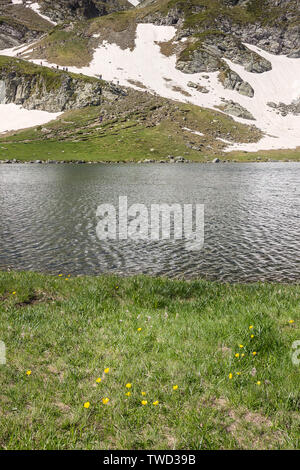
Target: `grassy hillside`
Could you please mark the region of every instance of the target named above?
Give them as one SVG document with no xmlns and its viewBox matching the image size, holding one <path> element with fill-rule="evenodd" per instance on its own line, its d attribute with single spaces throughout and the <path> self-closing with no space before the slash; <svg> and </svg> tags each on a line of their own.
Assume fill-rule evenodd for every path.
<svg viewBox="0 0 300 470">
<path fill-rule="evenodd" d="M 186 282 L 140 277 L 123 279 L 113 276 L 95 278 L 41 275 L 30 273 L 4 273 L 0 274 L 1 339 L 7 345 L 7 366 L 1 366 L 1 393 L 0 448 L 6 449 L 299 449 L 299 365 L 293 365 L 291 358 L 293 342 L 299 339 L 299 285 L 226 285 L 201 281 Z"/>
<path fill-rule="evenodd" d="M 225 145 L 217 137 L 249 142 L 257 140 L 261 134 L 256 128 L 237 123 L 232 118 L 218 112 L 172 101 L 154 96 L 147 93 L 127 89 L 127 95 L 118 97 L 116 101 L 104 100 L 100 107 L 93 107 L 67 112 L 57 120 L 37 128 L 11 133 L 7 136 L 0 138 L 0 159 L 19 159 L 24 161 L 39 159 L 103 161 L 137 161 L 151 158 L 157 160 L 165 159 L 169 155 L 180 156 L 197 161 L 205 161 L 219 155 Z M 201 132 L 204 136 L 197 135 L 185 129 Z M 102 116 L 103 121 L 98 120 Z"/>
<path fill-rule="evenodd" d="M 19 75 L 26 79 L 30 80 L 35 77 L 37 81 L 41 78 L 46 85 L 48 90 L 59 87 L 61 84 L 62 79 L 66 74 L 63 70 L 58 70 L 43 66 L 37 65 L 25 60 L 9 57 L 0 55 L 0 76 L 12 75 L 13 76 Z M 68 76 L 77 80 L 92 83 L 99 83 L 99 79 L 79 74 L 68 72 Z"/>
</svg>

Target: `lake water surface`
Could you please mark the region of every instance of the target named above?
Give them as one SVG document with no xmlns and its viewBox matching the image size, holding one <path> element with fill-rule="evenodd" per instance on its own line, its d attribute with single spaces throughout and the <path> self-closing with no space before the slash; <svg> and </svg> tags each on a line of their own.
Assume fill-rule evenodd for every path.
<svg viewBox="0 0 300 470">
<path fill-rule="evenodd" d="M 81 274 L 120 273 L 128 275 L 139 273 L 191 278 L 200 277 L 225 281 L 239 281 L 244 282 L 260 280 L 279 281 L 300 281 L 300 163 L 289 163 L 229 164 L 190 164 L 108 165 L 38 164 L 18 165 L 0 164 L 0 269 L 10 268 L 54 273 Z M 119 196 L 128 196 L 128 204 L 141 203 L 149 206 L 156 203 L 205 204 L 205 244 L 201 251 L 188 251 L 183 241 L 166 240 L 154 242 L 117 241 L 113 240 L 100 241 L 96 235 L 97 218 L 96 211 L 99 204 L 106 203 L 118 204 Z"/>
</svg>

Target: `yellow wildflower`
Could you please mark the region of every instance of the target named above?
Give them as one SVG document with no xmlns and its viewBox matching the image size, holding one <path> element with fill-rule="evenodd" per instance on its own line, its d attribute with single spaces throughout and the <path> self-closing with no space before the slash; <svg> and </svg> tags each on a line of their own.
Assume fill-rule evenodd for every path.
<svg viewBox="0 0 300 470">
<path fill-rule="evenodd" d="M 101 383 L 102 379 L 101 378 L 97 378 L 96 381 L 96 383 Z"/>
<path fill-rule="evenodd" d="M 109 398 L 104 398 L 103 397 L 102 402 L 104 405 L 108 404 L 109 400 Z"/>
<path fill-rule="evenodd" d="M 63 275 L 64 274 L 59 274 L 59 277 L 62 277 Z"/>
<path fill-rule="evenodd" d="M 157 401 L 154 401 L 153 404 L 155 406 L 157 406 L 159 403 L 158 399 Z"/>
<path fill-rule="evenodd" d="M 239 358 L 239 353 L 236 353 L 235 356 L 237 358 Z"/>
<path fill-rule="evenodd" d="M 253 333 L 251 336 L 252 340 L 254 337 Z"/>
<path fill-rule="evenodd" d="M 148 402 L 146 400 L 142 400 L 141 403 L 143 406 L 147 405 Z"/>
<path fill-rule="evenodd" d="M 261 381 L 257 381 L 257 385 L 260 386 L 261 385 Z"/>
<path fill-rule="evenodd" d="M 289 320 L 289 324 L 293 324 L 294 322 L 294 320 Z"/>
<path fill-rule="evenodd" d="M 244 357 L 246 355 L 243 353 L 242 352 L 241 357 Z"/>
<path fill-rule="evenodd" d="M 244 347 L 241 343 L 239 346 L 240 348 L 244 348 Z"/>
<path fill-rule="evenodd" d="M 27 376 L 30 376 L 32 373 L 31 369 L 30 371 L 29 369 L 26 373 Z"/>
<path fill-rule="evenodd" d="M 228 379 L 232 379 L 233 378 L 233 374 L 231 372 L 228 377 L 230 378 Z"/>
<path fill-rule="evenodd" d="M 241 372 L 240 372 L 235 373 L 239 376 L 240 374 L 241 376 Z"/>
<path fill-rule="evenodd" d="M 173 388 L 174 391 L 178 389 L 178 385 L 174 385 Z"/>
<path fill-rule="evenodd" d="M 125 395 L 129 397 L 130 395 L 131 397 L 131 392 L 129 390 Z"/>
<path fill-rule="evenodd" d="M 127 383 L 126 386 L 126 388 L 130 389 L 132 386 L 132 384 L 131 383 Z"/>
<path fill-rule="evenodd" d="M 250 325 L 249 328 L 249 330 L 253 329 L 253 325 Z"/>
<path fill-rule="evenodd" d="M 252 354 L 254 355 L 252 356 L 256 356 L 257 354 L 258 353 L 254 351 Z"/>
<path fill-rule="evenodd" d="M 142 329 L 143 328 L 138 328 L 137 330 L 139 333 Z"/>
<path fill-rule="evenodd" d="M 84 406 L 84 408 L 88 409 L 90 406 L 90 402 L 85 402 L 83 406 Z"/>
<path fill-rule="evenodd" d="M 16 292 L 12 292 L 12 295 L 16 295 Z"/>
<path fill-rule="evenodd" d="M 104 373 L 107 374 L 109 373 L 109 368 L 105 368 Z"/>
<path fill-rule="evenodd" d="M 146 396 L 146 392 L 142 391 L 141 394 L 142 396 Z"/>
</svg>

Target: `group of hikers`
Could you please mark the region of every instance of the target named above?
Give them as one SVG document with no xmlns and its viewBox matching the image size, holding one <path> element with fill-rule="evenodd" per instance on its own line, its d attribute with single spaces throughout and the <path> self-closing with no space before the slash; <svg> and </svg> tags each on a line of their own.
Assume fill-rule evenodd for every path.
<svg viewBox="0 0 300 470">
<path fill-rule="evenodd" d="M 15 55 L 18 57 L 22 57 L 23 58 L 21 59 L 25 59 L 27 58 L 23 57 L 21 52 L 19 52 Z M 56 65 L 56 67 L 54 66 L 52 66 L 52 69 L 59 70 L 60 70 L 60 69 L 59 65 Z M 62 69 L 61 70 L 67 72 L 69 71 L 68 67 L 62 67 Z M 40 60 L 40 65 L 43 66 L 43 62 L 41 61 Z M 101 74 L 101 78 L 102 80 L 102 76 Z"/>
<path fill-rule="evenodd" d="M 55 68 L 55 66 L 52 66 L 52 69 L 60 70 L 59 64 L 58 66 L 57 64 Z M 66 72 L 68 72 L 68 67 L 62 67 L 62 70 Z M 40 65 L 43 65 L 42 61 L 41 60 Z"/>
</svg>

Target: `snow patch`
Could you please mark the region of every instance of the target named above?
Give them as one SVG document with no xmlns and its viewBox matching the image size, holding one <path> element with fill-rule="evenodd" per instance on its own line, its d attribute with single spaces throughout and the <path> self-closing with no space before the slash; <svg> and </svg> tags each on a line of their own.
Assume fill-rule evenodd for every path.
<svg viewBox="0 0 300 470">
<path fill-rule="evenodd" d="M 200 136 L 204 136 L 204 134 L 198 131 L 195 131 L 185 127 L 181 129 L 184 130 L 196 135 Z"/>
<path fill-rule="evenodd" d="M 9 131 L 22 129 L 39 125 L 45 124 L 55 119 L 63 113 L 51 113 L 43 111 L 37 110 L 28 110 L 23 108 L 19 105 L 11 104 L 0 104 L 0 133 Z"/>
<path fill-rule="evenodd" d="M 140 1 L 136 0 L 128 0 L 130 4 L 131 3 L 134 7 L 135 6 L 139 5 Z"/>
<path fill-rule="evenodd" d="M 27 6 L 37 13 L 38 15 L 47 21 L 54 25 L 57 25 L 57 23 L 51 20 L 48 16 L 44 15 L 40 12 L 40 6 L 37 2 L 31 3 L 33 2 L 26 2 L 26 6 Z"/>
</svg>

